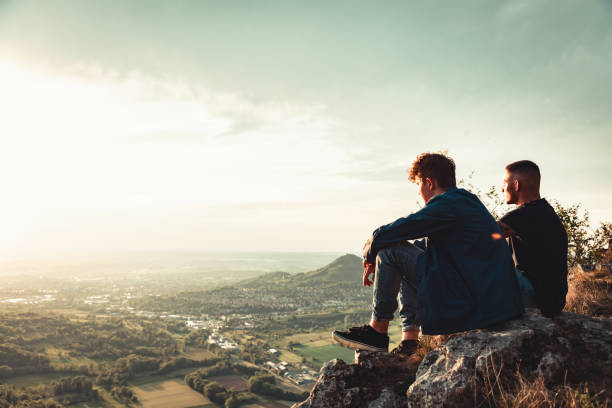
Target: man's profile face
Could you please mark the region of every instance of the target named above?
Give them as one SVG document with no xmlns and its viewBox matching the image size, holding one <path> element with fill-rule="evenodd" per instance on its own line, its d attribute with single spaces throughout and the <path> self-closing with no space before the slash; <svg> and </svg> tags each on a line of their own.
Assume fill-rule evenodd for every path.
<svg viewBox="0 0 612 408">
<path fill-rule="evenodd" d="M 416 183 L 419 189 L 419 194 L 423 200 L 425 204 L 434 196 L 433 189 L 433 184 L 429 178 L 423 179 L 419 177 L 416 177 Z"/>
<path fill-rule="evenodd" d="M 517 183 L 516 182 L 516 177 L 511 173 L 506 170 L 503 184 L 502 191 L 505 195 L 506 204 L 516 204 L 518 200 L 518 193 L 516 187 Z"/>
</svg>

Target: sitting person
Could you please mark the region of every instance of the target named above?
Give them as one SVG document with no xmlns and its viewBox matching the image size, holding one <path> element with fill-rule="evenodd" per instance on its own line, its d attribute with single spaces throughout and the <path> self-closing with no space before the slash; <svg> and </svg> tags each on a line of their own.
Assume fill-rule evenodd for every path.
<svg viewBox="0 0 612 408">
<path fill-rule="evenodd" d="M 402 341 L 393 353 L 404 356 L 412 354 L 418 345 L 419 325 L 424 334 L 445 334 L 482 328 L 519 316 L 524 312 L 522 297 L 508 246 L 497 223 L 477 197 L 465 190 L 456 188 L 455 165 L 452 159 L 442 154 L 424 153 L 417 157 L 409 172 L 409 179 L 418 185 L 419 193 L 426 205 L 421 210 L 376 229 L 364 247 L 364 287 L 372 284 L 370 277 L 374 277 L 373 298 L 373 313 L 369 325 L 332 333 L 333 340 L 357 350 L 388 351 L 388 327 L 398 306 L 398 292 L 401 307 L 399 313 L 402 320 Z M 428 239 L 412 244 L 406 241 L 424 237 Z"/>
<path fill-rule="evenodd" d="M 536 164 L 527 160 L 510 163 L 506 168 L 503 191 L 508 204 L 515 204 L 519 206 L 502 217 L 499 223 L 505 236 L 509 238 L 514 260 L 520 279 L 531 284 L 534 290 L 533 299 L 526 299 L 527 306 L 536 305 L 545 316 L 551 317 L 561 312 L 565 305 L 565 300 L 568 288 L 567 283 L 567 259 L 568 243 L 565 228 L 555 211 L 545 199 L 540 197 L 540 171 Z"/>
</svg>

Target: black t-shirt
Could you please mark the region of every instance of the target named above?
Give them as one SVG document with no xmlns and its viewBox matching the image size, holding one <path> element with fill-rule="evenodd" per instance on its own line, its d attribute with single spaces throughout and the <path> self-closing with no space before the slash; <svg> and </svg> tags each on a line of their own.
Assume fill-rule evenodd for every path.
<svg viewBox="0 0 612 408">
<path fill-rule="evenodd" d="M 535 303 L 545 316 L 552 316 L 558 314 L 565 305 L 565 299 L 567 292 L 567 251 L 568 247 L 566 231 L 561 221 L 549 203 L 544 199 L 539 199 L 524 204 L 504 216 L 500 221 L 516 231 L 516 235 L 510 237 L 511 246 L 517 269 L 521 270 L 534 287 L 535 293 Z"/>
</svg>

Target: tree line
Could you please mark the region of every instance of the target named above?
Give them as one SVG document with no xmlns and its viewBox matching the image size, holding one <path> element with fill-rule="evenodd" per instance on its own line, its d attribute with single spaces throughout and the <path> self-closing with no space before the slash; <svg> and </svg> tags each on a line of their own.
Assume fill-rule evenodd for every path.
<svg viewBox="0 0 612 408">
<path fill-rule="evenodd" d="M 252 402 L 255 398 L 253 394 L 280 399 L 294 401 L 299 401 L 303 400 L 308 396 L 308 392 L 297 393 L 286 390 L 276 384 L 276 377 L 267 373 L 265 370 L 233 361 L 225 360 L 219 362 L 212 366 L 199 369 L 185 376 L 184 380 L 188 386 L 209 398 L 212 402 L 223 405 L 227 408 L 234 408 L 247 403 Z M 228 390 L 224 387 L 213 380 L 212 377 L 231 374 L 245 376 L 249 376 L 247 383 L 249 392 L 241 392 Z"/>
<path fill-rule="evenodd" d="M 59 379 L 48 384 L 44 384 L 28 387 L 22 387 L 18 388 L 14 386 L 4 384 L 0 385 L 0 408 L 16 407 L 61 408 L 75 403 L 98 400 L 100 397 L 91 380 L 82 376 L 68 377 Z"/>
</svg>

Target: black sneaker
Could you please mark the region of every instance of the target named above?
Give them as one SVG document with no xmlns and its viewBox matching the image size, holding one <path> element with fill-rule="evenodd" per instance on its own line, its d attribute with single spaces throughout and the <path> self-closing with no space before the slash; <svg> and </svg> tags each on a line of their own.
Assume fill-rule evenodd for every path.
<svg viewBox="0 0 612 408">
<path fill-rule="evenodd" d="M 332 331 L 332 338 L 339 343 L 353 349 L 360 350 L 383 352 L 388 352 L 389 336 L 378 332 L 368 325 L 363 326 L 350 328 L 347 332 L 337 331 Z"/>
<path fill-rule="evenodd" d="M 409 357 L 415 353 L 419 346 L 419 340 L 402 340 L 398 345 L 398 346 L 391 351 L 392 354 L 398 357 Z"/>
</svg>

